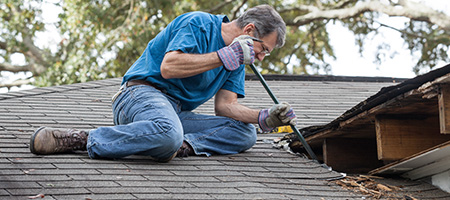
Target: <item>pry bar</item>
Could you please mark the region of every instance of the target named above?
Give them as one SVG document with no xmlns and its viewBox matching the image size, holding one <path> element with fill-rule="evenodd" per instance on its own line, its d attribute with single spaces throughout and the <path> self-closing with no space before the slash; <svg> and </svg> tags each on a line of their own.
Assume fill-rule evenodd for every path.
<svg viewBox="0 0 450 200">
<path fill-rule="evenodd" d="M 290 125 L 292 129 L 297 136 L 311 158 L 317 162 L 320 163 L 317 157 L 300 132 L 294 125 Z M 260 73 L 259 73 L 254 65 L 255 64 L 250 64 L 250 66 L 253 71 L 258 78 L 265 89 L 269 95 L 272 99 L 275 104 L 279 104 L 279 102 L 278 100 L 269 87 L 265 80 Z"/>
</svg>

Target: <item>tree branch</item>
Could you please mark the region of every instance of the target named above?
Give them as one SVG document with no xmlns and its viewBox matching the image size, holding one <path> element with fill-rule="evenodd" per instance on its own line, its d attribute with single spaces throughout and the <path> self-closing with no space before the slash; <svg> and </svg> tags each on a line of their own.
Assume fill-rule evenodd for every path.
<svg viewBox="0 0 450 200">
<path fill-rule="evenodd" d="M 324 19 L 345 19 L 357 16 L 365 12 L 377 12 L 384 13 L 390 16 L 402 16 L 410 18 L 417 21 L 423 21 L 436 24 L 443 29 L 450 32 L 450 17 L 441 12 L 439 12 L 425 5 L 407 0 L 400 0 L 398 6 L 388 5 L 375 0 L 363 2 L 358 3 L 353 7 L 339 9 L 323 10 L 313 6 L 299 6 L 304 11 L 310 11 L 308 14 L 296 17 L 289 25 L 301 26 L 312 22 L 312 21 Z"/>
<path fill-rule="evenodd" d="M 346 6 L 351 3 L 353 3 L 359 0 L 348 0 L 346 1 L 339 1 L 334 7 L 335 9 L 340 8 L 342 8 Z"/>
<path fill-rule="evenodd" d="M 246 4 L 247 0 L 243 0 L 243 1 L 240 5 L 235 7 L 235 8 L 232 9 L 235 10 L 234 12 L 231 20 L 235 19 L 240 9 Z"/>
<path fill-rule="evenodd" d="M 406 32 L 408 31 L 402 30 L 401 30 L 392 26 L 390 26 L 386 24 L 376 21 L 373 21 L 377 23 L 382 27 L 388 28 L 396 31 L 400 33 L 404 34 L 417 38 L 425 38 L 422 36 L 417 34 Z"/>
<path fill-rule="evenodd" d="M 22 53 L 20 49 L 18 47 L 14 47 L 11 49 L 9 49 L 9 52 L 12 53 Z M 0 49 L 7 50 L 8 46 L 6 42 L 0 42 Z"/>
<path fill-rule="evenodd" d="M 48 65 L 44 58 L 44 52 L 36 46 L 35 45 L 33 41 L 32 35 L 32 31 L 28 28 L 25 25 L 22 32 L 22 42 L 26 48 L 27 49 L 16 49 L 12 51 L 23 53 L 26 57 L 30 59 L 33 64 L 26 65 L 24 65 L 29 67 L 28 71 L 32 71 L 34 73 L 41 73 L 46 70 L 44 69 L 46 68 L 41 68 Z M 18 7 L 11 7 L 11 12 L 15 15 L 21 15 L 20 8 Z M 38 67 L 35 70 L 34 67 Z M 6 42 L 4 45 L 5 45 L 6 48 Z"/>
<path fill-rule="evenodd" d="M 23 38 L 23 43 L 27 48 L 28 51 L 27 51 L 23 53 L 30 57 L 31 58 L 37 63 L 41 64 L 42 65 L 46 65 L 46 63 L 43 57 L 43 51 L 34 45 L 33 41 L 30 35 L 26 35 L 22 34 Z M 27 28 L 23 29 L 26 31 L 29 29 Z"/>
<path fill-rule="evenodd" d="M 207 10 L 204 10 L 206 11 L 204 12 L 213 13 L 219 10 L 225 6 L 229 4 L 233 1 L 235 0 L 225 0 L 223 1 L 219 4 L 212 8 Z"/>
<path fill-rule="evenodd" d="M 17 87 L 24 85 L 31 84 L 32 81 L 29 79 L 18 79 L 20 80 L 16 80 L 11 83 L 0 83 L 0 88 L 3 87 L 7 87 L 8 89 L 8 90 L 12 87 L 16 86 Z"/>
<path fill-rule="evenodd" d="M 293 11 L 308 12 L 320 12 L 320 9 L 314 6 L 308 5 L 298 5 L 296 6 L 283 9 L 281 9 L 277 12 L 281 13 Z"/>
<path fill-rule="evenodd" d="M 16 73 L 17 72 L 22 72 L 31 71 L 33 67 L 30 65 L 13 65 L 9 63 L 0 63 L 0 71 L 7 71 Z"/>
<path fill-rule="evenodd" d="M 6 42 L 4 42 L 0 41 L 0 49 L 6 50 L 7 46 Z"/>
</svg>

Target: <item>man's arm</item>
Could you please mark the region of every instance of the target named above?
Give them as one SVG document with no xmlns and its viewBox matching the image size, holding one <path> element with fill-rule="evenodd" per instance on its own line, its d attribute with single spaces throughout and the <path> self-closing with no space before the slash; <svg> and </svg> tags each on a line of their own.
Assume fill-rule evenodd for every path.
<svg viewBox="0 0 450 200">
<path fill-rule="evenodd" d="M 242 122 L 249 123 L 259 124 L 260 128 L 264 131 L 271 131 L 273 128 L 284 125 L 296 125 L 296 116 L 293 110 L 288 103 L 275 104 L 269 109 L 257 110 L 251 109 L 237 102 L 237 94 L 233 92 L 226 90 L 222 89 L 216 94 L 215 101 L 215 109 L 216 115 L 229 117 Z"/>
<path fill-rule="evenodd" d="M 229 117 L 233 119 L 247 123 L 258 123 L 259 110 L 251 109 L 243 105 L 238 103 L 237 98 L 237 94 L 228 90 L 222 89 L 217 92 L 215 99 L 215 112 L 217 116 L 224 116 Z"/>
<path fill-rule="evenodd" d="M 253 40 L 258 40 L 247 35 L 243 35 L 234 39 L 230 45 L 222 48 L 215 52 L 203 54 L 192 54 L 184 53 L 181 51 L 173 51 L 166 53 L 161 64 L 161 76 L 166 79 L 175 78 L 184 78 L 196 75 L 223 65 L 228 71 L 233 71 L 239 68 L 243 64 L 250 64 L 254 62 L 255 58 L 255 53 L 253 49 Z"/>
<path fill-rule="evenodd" d="M 184 53 L 180 51 L 172 51 L 165 54 L 164 58 L 161 65 L 161 73 L 162 77 L 166 79 L 175 78 L 184 78 L 196 75 L 215 68 L 219 67 L 223 65 L 216 52 L 209 53 L 205 54 L 192 54 Z"/>
</svg>

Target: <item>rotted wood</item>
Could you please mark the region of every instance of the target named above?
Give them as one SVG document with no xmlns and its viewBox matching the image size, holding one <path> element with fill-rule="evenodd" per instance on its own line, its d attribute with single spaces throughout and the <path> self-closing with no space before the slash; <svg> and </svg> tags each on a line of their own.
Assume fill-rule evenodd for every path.
<svg viewBox="0 0 450 200">
<path fill-rule="evenodd" d="M 376 128 L 377 145 L 378 159 L 385 161 L 394 161 L 414 154 L 434 146 L 450 140 L 450 135 L 444 135 L 440 134 L 439 119 L 437 116 L 421 115 L 378 115 L 375 122 Z"/>
<path fill-rule="evenodd" d="M 340 121 L 337 126 L 333 128 L 325 129 L 311 136 L 306 138 L 307 142 L 315 144 L 320 144 L 324 138 L 333 137 L 344 135 L 351 133 L 353 133 L 353 129 L 362 125 L 369 125 L 374 124 L 375 116 L 384 114 L 389 115 L 389 114 L 428 115 L 435 115 L 437 116 L 439 112 L 437 104 L 437 98 L 428 99 L 424 99 L 421 97 L 421 93 L 411 91 L 400 95 L 368 110 L 362 112 L 346 120 Z M 373 133 L 376 131 L 374 129 Z"/>
</svg>

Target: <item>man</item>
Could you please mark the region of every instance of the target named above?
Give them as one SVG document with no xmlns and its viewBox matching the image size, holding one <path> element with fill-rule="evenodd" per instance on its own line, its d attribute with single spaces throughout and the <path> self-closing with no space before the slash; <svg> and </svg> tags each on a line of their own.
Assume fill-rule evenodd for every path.
<svg viewBox="0 0 450 200">
<path fill-rule="evenodd" d="M 47 154 L 69 152 L 75 150 L 87 150 L 90 158 L 119 158 L 131 155 L 147 155 L 161 162 L 167 162 L 176 156 L 226 154 L 235 154 L 251 148 L 256 143 L 256 130 L 252 124 L 258 123 L 261 128 L 267 131 L 281 125 L 294 124 L 296 117 L 289 105 L 285 103 L 276 105 L 269 109 L 259 110 L 251 109 L 238 103 L 236 99 L 244 97 L 245 65 L 253 63 L 255 59 L 261 60 L 275 48 L 283 46 L 285 38 L 285 24 L 279 14 L 269 5 L 261 5 L 250 9 L 236 20 L 230 22 L 226 16 L 197 12 L 186 13 L 178 17 L 149 42 L 141 57 L 133 64 L 123 78 L 122 86 L 119 91 L 113 98 L 114 127 L 102 127 L 88 131 L 82 131 L 41 127 L 31 136 L 30 147 L 31 152 L 37 154 Z M 190 112 L 214 96 L 215 116 L 202 115 Z"/>
</svg>

